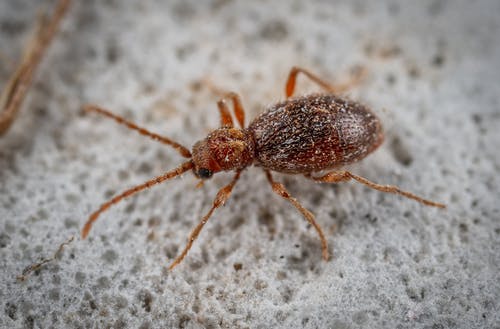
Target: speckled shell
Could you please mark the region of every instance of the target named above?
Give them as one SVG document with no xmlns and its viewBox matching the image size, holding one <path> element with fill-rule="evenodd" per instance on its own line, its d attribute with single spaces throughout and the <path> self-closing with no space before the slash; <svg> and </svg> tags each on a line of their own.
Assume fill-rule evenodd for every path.
<svg viewBox="0 0 500 329">
<path fill-rule="evenodd" d="M 276 104 L 260 115 L 249 125 L 248 129 L 253 135 L 255 143 L 255 164 L 274 171 L 289 173 L 306 173 L 335 168 L 361 160 L 380 145 L 383 140 L 382 128 L 379 120 L 370 110 L 361 104 L 340 98 L 330 94 L 315 94 L 289 100 Z"/>
</svg>

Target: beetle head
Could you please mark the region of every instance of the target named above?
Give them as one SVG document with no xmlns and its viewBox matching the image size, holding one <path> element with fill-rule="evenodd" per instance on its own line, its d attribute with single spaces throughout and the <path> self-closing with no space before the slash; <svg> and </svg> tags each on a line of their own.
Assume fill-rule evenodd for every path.
<svg viewBox="0 0 500 329">
<path fill-rule="evenodd" d="M 253 139 L 249 133 L 244 130 L 230 127 L 223 127 L 213 131 L 204 139 L 194 144 L 192 153 L 192 157 L 194 165 L 193 171 L 196 176 L 202 179 L 208 179 L 215 173 L 222 171 L 227 171 L 237 169 L 241 169 L 251 164 L 253 160 L 253 152 L 254 146 Z"/>
</svg>

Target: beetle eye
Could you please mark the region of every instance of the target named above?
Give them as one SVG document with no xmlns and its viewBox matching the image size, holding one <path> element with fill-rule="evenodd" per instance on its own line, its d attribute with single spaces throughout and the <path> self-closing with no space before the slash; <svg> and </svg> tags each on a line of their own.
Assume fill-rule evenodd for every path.
<svg viewBox="0 0 500 329">
<path fill-rule="evenodd" d="M 208 169 L 204 168 L 200 168 L 198 171 L 198 176 L 203 179 L 207 179 L 211 177 L 213 174 L 213 172 Z"/>
</svg>

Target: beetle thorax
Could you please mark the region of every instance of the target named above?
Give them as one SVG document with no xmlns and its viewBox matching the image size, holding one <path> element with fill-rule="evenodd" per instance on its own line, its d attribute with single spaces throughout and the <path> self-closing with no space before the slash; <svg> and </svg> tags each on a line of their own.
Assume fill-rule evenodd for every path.
<svg viewBox="0 0 500 329">
<path fill-rule="evenodd" d="M 194 173 L 201 178 L 208 178 L 214 173 L 221 171 L 226 171 L 244 168 L 252 163 L 254 158 L 254 143 L 252 135 L 245 130 L 229 127 L 224 127 L 212 131 L 205 139 L 198 142 L 193 146 L 193 161 L 195 165 Z"/>
</svg>

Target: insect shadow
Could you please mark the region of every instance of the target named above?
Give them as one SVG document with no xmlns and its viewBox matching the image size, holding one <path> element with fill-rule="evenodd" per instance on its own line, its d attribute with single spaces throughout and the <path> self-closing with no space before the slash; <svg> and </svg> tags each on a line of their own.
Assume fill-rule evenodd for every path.
<svg viewBox="0 0 500 329">
<path fill-rule="evenodd" d="M 343 84 L 331 85 L 307 70 L 299 67 L 292 67 L 285 88 L 287 99 L 270 107 L 251 122 L 247 128 L 244 124 L 245 112 L 240 98 L 235 92 L 226 92 L 217 104 L 220 114 L 221 127 L 209 133 L 206 138 L 194 144 L 192 151 L 170 139 L 151 132 L 98 106 L 88 105 L 84 107 L 85 111 L 98 113 L 142 134 L 174 148 L 182 156 L 189 159 L 176 168 L 137 186 L 131 188 L 103 203 L 98 210 L 91 214 L 82 230 L 82 238 L 86 238 L 98 217 L 111 206 L 138 192 L 192 170 L 195 176 L 204 181 L 221 171 L 236 171 L 230 183 L 219 190 L 210 209 L 190 234 L 186 246 L 168 268 L 172 269 L 178 265 L 185 257 L 213 212 L 227 201 L 243 170 L 253 164 L 262 168 L 274 192 L 291 203 L 315 229 L 320 238 L 323 259 L 328 261 L 329 255 L 327 241 L 322 230 L 312 213 L 301 205 L 287 190 L 284 185 L 274 180 L 271 171 L 289 174 L 300 174 L 309 179 L 319 183 L 334 183 L 354 180 L 376 190 L 389 193 L 398 194 L 426 205 L 445 209 L 444 204 L 428 200 L 394 186 L 377 184 L 340 168 L 345 165 L 361 160 L 380 146 L 384 138 L 382 127 L 378 118 L 364 105 L 337 96 L 359 81 L 360 75 Z M 326 92 L 292 98 L 295 90 L 296 78 L 300 72 L 323 88 Z M 232 101 L 233 112 L 239 127 L 235 127 L 227 101 Z M 319 176 L 313 173 L 330 169 L 335 170 Z"/>
</svg>

